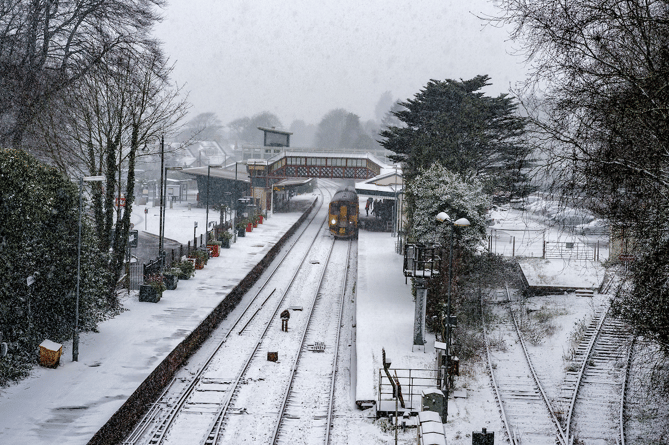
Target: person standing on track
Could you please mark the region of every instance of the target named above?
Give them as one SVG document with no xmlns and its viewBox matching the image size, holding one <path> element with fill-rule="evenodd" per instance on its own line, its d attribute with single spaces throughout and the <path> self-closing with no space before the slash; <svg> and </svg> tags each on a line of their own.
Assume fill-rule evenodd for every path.
<svg viewBox="0 0 669 445">
<path fill-rule="evenodd" d="M 287 332 L 288 332 L 288 321 L 290 317 L 290 312 L 286 308 L 280 315 L 280 317 L 282 321 L 282 331 Z"/>
</svg>

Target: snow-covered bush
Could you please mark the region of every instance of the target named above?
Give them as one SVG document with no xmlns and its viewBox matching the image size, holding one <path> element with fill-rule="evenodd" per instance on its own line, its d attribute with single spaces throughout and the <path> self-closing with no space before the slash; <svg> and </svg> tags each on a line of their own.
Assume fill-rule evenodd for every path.
<svg viewBox="0 0 669 445">
<path fill-rule="evenodd" d="M 18 370 L 36 359 L 39 343 L 45 339 L 61 342 L 72 336 L 75 314 L 75 306 L 77 267 L 78 190 L 76 185 L 55 169 L 39 163 L 34 157 L 20 150 L 0 149 L 0 249 L 0 330 L 9 345 L 9 354 L 0 361 L 0 384 L 22 375 Z M 106 272 L 97 266 L 100 256 L 87 229 L 82 231 L 80 301 L 80 315 L 79 324 L 82 329 L 95 329 L 95 322 L 99 314 L 99 287 Z"/>
<path fill-rule="evenodd" d="M 438 163 L 434 163 L 429 169 L 421 170 L 418 176 L 407 187 L 407 198 L 410 203 L 410 220 L 411 228 L 410 237 L 413 241 L 428 244 L 438 243 L 444 245 L 449 242 L 451 227 L 447 222 L 441 223 L 436 220 L 436 215 L 440 212 L 446 212 L 453 221 L 463 217 L 469 219 L 470 227 L 458 227 L 456 231 L 460 244 L 474 250 L 486 236 L 486 225 L 485 216 L 491 202 L 490 197 L 483 192 L 483 188 L 480 182 L 474 178 L 466 179 L 459 175 L 451 172 Z"/>
</svg>

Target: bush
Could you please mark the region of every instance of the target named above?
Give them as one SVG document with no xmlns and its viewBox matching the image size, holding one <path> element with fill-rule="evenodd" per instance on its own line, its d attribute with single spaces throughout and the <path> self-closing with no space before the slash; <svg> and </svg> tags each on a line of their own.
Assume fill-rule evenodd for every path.
<svg viewBox="0 0 669 445">
<path fill-rule="evenodd" d="M 181 279 L 186 280 L 193 276 L 195 272 L 195 268 L 194 264 L 190 261 L 186 260 L 181 260 L 173 270 L 180 280 Z"/>
<path fill-rule="evenodd" d="M 162 294 L 162 292 L 163 292 L 167 289 L 163 279 L 163 275 L 157 274 L 155 275 L 149 276 L 146 281 L 146 285 L 147 284 L 154 288 L 157 292 Z"/>
</svg>

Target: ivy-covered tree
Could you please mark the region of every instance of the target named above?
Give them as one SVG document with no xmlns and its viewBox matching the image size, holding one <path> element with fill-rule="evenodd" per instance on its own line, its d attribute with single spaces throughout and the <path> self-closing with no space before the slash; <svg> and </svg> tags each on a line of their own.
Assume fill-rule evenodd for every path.
<svg viewBox="0 0 669 445">
<path fill-rule="evenodd" d="M 43 165 L 25 151 L 0 148 L 0 271 L 0 330 L 10 346 L 9 356 L 0 361 L 0 384 L 8 377 L 18 377 L 26 364 L 35 360 L 39 342 L 45 339 L 60 341 L 70 338 L 74 326 L 77 261 L 78 187 L 54 168 Z M 82 249 L 80 299 L 80 326 L 91 329 L 95 327 L 95 314 L 104 293 L 105 268 L 100 268 L 100 256 L 89 230 L 84 230 L 82 241 Z"/>
<path fill-rule="evenodd" d="M 490 83 L 488 75 L 479 75 L 470 80 L 458 81 L 450 79 L 429 81 L 426 87 L 412 98 L 398 104 L 404 109 L 392 113 L 405 126 L 390 126 L 379 134 L 383 139 L 380 144 L 397 155 L 390 158 L 404 164 L 405 179 L 410 182 L 418 173 L 419 169 L 427 167 L 438 161 L 449 170 L 467 177 L 479 177 L 488 192 L 503 191 L 515 196 L 524 196 L 528 194 L 526 171 L 526 160 L 530 150 L 521 138 L 525 132 L 526 120 L 517 114 L 517 101 L 505 94 L 494 97 L 486 96 L 481 90 Z"/>
</svg>

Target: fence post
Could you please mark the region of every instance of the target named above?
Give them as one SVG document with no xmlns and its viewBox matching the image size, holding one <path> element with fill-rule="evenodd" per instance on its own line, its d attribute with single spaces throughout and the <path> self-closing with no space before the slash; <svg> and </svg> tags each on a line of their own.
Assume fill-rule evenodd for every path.
<svg viewBox="0 0 669 445">
<path fill-rule="evenodd" d="M 546 257 L 546 242 L 544 239 L 543 243 L 543 247 L 542 258 L 545 259 Z"/>
<path fill-rule="evenodd" d="M 517 237 L 513 236 L 513 242 L 512 253 L 512 257 L 515 257 L 515 238 Z"/>
</svg>

